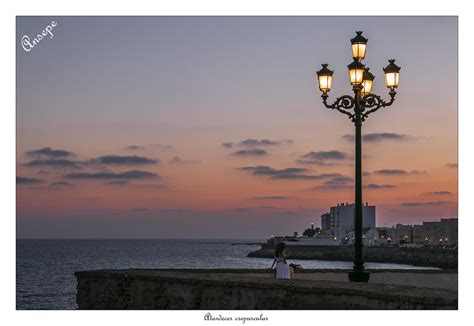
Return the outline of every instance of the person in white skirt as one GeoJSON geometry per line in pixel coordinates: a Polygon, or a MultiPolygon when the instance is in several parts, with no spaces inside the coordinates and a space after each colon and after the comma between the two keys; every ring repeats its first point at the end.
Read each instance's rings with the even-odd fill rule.
{"type": "Polygon", "coordinates": [[[291,278],[290,267],[286,260],[285,245],[282,241],[275,246],[275,258],[274,260],[271,269],[276,263],[276,278],[281,279],[289,279],[291,278]]]}

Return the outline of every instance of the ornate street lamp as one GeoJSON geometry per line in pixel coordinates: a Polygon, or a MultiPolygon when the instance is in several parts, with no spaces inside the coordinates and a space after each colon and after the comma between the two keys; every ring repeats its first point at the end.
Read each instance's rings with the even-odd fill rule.
{"type": "Polygon", "coordinates": [[[369,68],[365,68],[363,75],[362,89],[361,92],[362,96],[364,96],[370,94],[371,92],[373,81],[375,78],[373,74],[369,72],[369,68]]]}
{"type": "Polygon", "coordinates": [[[322,92],[327,95],[327,94],[330,90],[332,86],[332,79],[333,71],[332,71],[327,68],[328,64],[322,64],[323,68],[319,71],[317,73],[318,77],[319,87],[322,92]]]}
{"type": "Polygon", "coordinates": [[[387,87],[392,91],[390,92],[394,92],[395,88],[397,88],[399,83],[399,75],[400,67],[395,64],[395,59],[390,59],[389,61],[389,65],[387,65],[387,67],[383,69],[384,71],[386,83],[387,87]]]}
{"type": "Polygon", "coordinates": [[[363,36],[361,31],[357,31],[355,36],[351,41],[353,62],[348,65],[349,73],[349,79],[353,89],[354,96],[348,95],[344,95],[336,99],[333,104],[327,104],[328,94],[332,86],[333,71],[329,70],[328,64],[322,64],[323,68],[317,72],[319,87],[322,92],[323,103],[326,108],[339,111],[347,116],[355,124],[355,213],[354,217],[355,245],[354,265],[353,270],[349,272],[349,280],[355,282],[368,282],[370,275],[364,268],[362,233],[363,225],[362,186],[362,170],[361,129],[363,121],[372,113],[383,107],[391,106],[395,99],[396,94],[395,90],[398,86],[399,82],[399,75],[400,67],[396,65],[394,59],[390,59],[388,65],[384,69],[385,79],[386,85],[389,89],[390,101],[386,102],[380,96],[371,93],[374,77],[361,61],[365,58],[366,48],[368,40],[363,36]]]}
{"type": "Polygon", "coordinates": [[[363,82],[363,77],[365,69],[365,65],[364,65],[359,61],[355,60],[350,64],[348,65],[349,73],[349,77],[351,85],[356,86],[360,86],[363,82]]]}
{"type": "Polygon", "coordinates": [[[362,31],[358,31],[357,30],[356,35],[352,40],[351,38],[352,52],[352,56],[355,60],[359,61],[364,59],[365,57],[366,48],[368,39],[362,36],[362,31]]]}

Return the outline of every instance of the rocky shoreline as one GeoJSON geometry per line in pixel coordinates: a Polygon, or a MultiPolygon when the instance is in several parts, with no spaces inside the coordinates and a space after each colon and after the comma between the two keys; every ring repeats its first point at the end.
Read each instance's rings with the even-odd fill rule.
{"type": "MultiPolygon", "coordinates": [[[[410,248],[388,247],[364,247],[364,258],[366,262],[404,264],[425,267],[435,267],[443,269],[452,269],[457,270],[458,266],[458,253],[457,249],[426,248],[410,248]]],[[[287,254],[289,258],[305,260],[347,261],[353,261],[353,247],[339,246],[287,246],[287,254]]],[[[249,253],[247,257],[268,258],[274,258],[274,248],[264,243],[261,249],[249,253]]]]}

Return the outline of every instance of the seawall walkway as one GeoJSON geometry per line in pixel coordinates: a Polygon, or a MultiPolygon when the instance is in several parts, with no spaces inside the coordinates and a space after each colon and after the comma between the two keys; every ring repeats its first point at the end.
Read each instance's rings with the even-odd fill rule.
{"type": "Polygon", "coordinates": [[[457,273],[444,271],[373,271],[370,283],[352,283],[347,281],[346,271],[322,270],[306,270],[302,273],[297,274],[297,279],[289,280],[274,279],[274,271],[264,269],[256,270],[247,269],[233,270],[218,269],[198,270],[182,270],[159,269],[151,270],[130,269],[126,270],[105,270],[76,272],[77,284],[77,303],[80,309],[248,309],[286,309],[290,310],[303,309],[457,309],[457,273]]]}

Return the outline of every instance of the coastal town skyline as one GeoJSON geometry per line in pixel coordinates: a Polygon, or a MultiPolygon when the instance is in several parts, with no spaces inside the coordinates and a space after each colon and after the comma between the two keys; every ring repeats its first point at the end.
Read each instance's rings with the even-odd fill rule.
{"type": "Polygon", "coordinates": [[[17,17],[17,38],[38,33],[54,19],[53,38],[46,38],[29,51],[17,45],[17,238],[265,238],[272,234],[301,230],[337,203],[354,201],[354,172],[353,125],[349,120],[323,108],[314,72],[326,61],[335,72],[330,100],[350,91],[346,67],[351,61],[349,40],[358,29],[369,39],[366,60],[375,76],[374,90],[388,99],[381,69],[394,57],[402,68],[396,103],[368,119],[363,126],[363,201],[376,206],[378,225],[413,224],[457,216],[457,17],[236,17],[17,17]]]}

